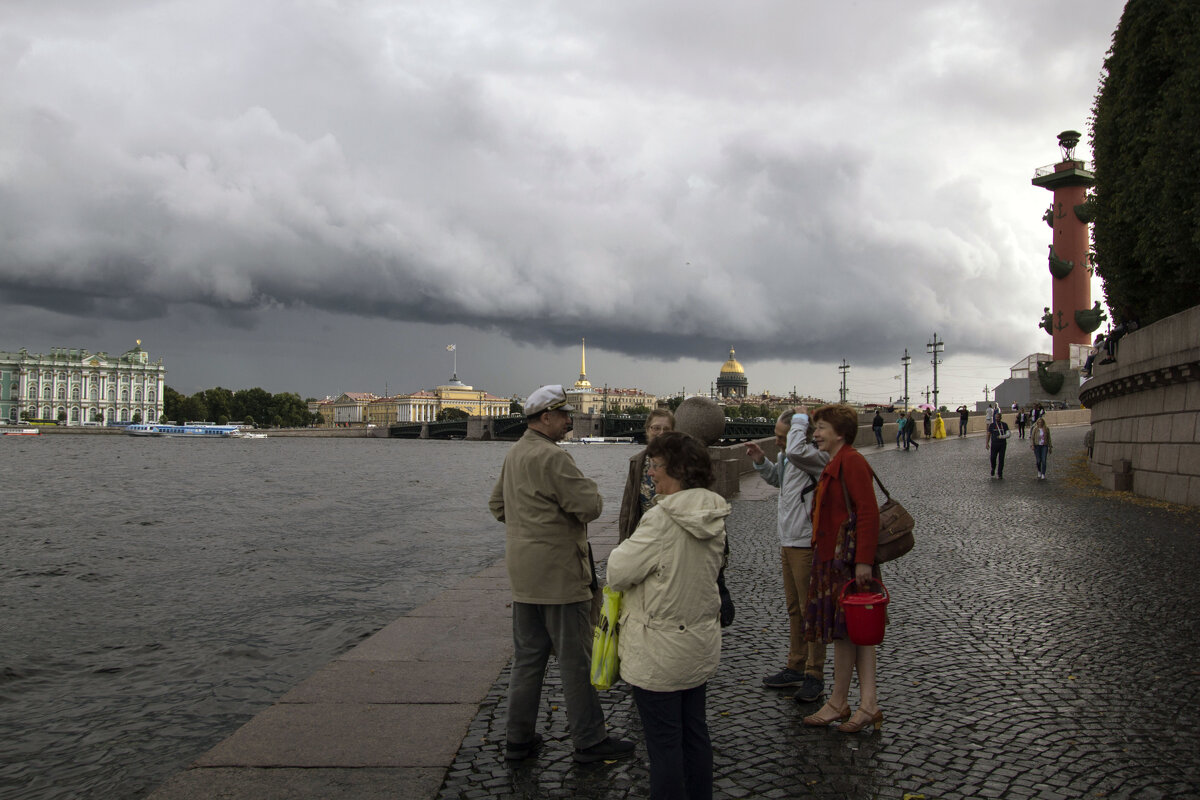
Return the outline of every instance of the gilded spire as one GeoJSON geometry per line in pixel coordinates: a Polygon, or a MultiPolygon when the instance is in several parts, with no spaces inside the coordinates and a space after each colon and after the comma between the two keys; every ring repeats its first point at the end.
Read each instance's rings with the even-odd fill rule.
{"type": "Polygon", "coordinates": [[[581,369],[579,377],[573,388],[580,389],[591,388],[591,385],[586,376],[586,340],[584,337],[581,341],[581,369]]]}

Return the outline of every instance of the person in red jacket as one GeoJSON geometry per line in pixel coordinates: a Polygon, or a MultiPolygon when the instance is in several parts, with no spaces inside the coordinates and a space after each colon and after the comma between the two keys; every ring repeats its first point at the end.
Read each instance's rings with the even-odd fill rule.
{"type": "Polygon", "coordinates": [[[879,530],[879,516],[871,469],[865,458],[852,446],[858,429],[858,416],[852,407],[842,404],[822,406],[813,414],[815,445],[832,456],[819,481],[814,506],[813,535],[813,561],[805,614],[805,636],[810,641],[834,642],[834,686],[828,701],[818,712],[803,719],[805,725],[823,727],[840,720],[839,732],[857,732],[871,724],[878,731],[884,719],[877,700],[875,646],[857,646],[848,638],[844,612],[839,599],[843,587],[853,579],[861,590],[880,575],[874,562],[879,530]],[[852,717],[848,700],[852,673],[858,673],[860,705],[852,717]]]}

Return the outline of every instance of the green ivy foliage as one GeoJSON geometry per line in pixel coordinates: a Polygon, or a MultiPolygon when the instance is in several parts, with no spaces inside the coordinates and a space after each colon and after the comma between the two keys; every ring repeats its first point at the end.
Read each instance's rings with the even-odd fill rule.
{"type": "Polygon", "coordinates": [[[1091,138],[1096,180],[1096,211],[1093,231],[1097,272],[1101,276],[1108,305],[1117,323],[1134,318],[1144,325],[1200,303],[1200,149],[1200,3],[1195,0],[1129,0],[1115,33],[1093,109],[1091,138]]]}

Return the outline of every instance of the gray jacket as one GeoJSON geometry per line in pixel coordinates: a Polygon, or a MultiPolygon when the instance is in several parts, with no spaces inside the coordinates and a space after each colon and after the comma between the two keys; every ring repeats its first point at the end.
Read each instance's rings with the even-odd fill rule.
{"type": "Polygon", "coordinates": [[[812,532],[811,516],[814,490],[804,493],[806,488],[814,486],[831,457],[806,440],[810,417],[802,414],[794,414],[787,438],[785,452],[779,454],[778,461],[764,460],[762,465],[754,464],[755,469],[764,480],[780,489],[778,500],[778,529],[781,547],[810,547],[812,532]]]}

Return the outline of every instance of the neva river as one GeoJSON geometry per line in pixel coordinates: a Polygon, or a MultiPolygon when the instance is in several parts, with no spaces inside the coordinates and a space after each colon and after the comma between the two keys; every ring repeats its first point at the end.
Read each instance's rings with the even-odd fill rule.
{"type": "MultiPolygon", "coordinates": [[[[10,800],[143,797],[301,680],[378,629],[503,556],[503,527],[492,519],[485,506],[509,443],[284,438],[210,441],[65,434],[0,438],[0,476],[5,514],[0,553],[0,796],[10,800]]],[[[605,515],[595,525],[614,525],[631,445],[571,445],[569,449],[585,473],[598,481],[605,499],[605,515]]]]}

